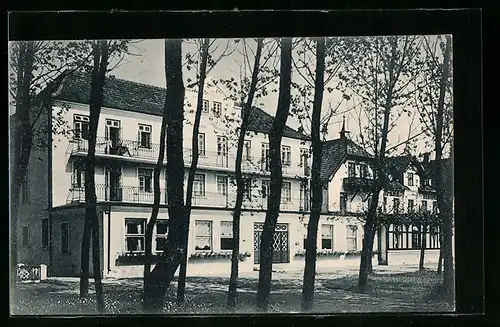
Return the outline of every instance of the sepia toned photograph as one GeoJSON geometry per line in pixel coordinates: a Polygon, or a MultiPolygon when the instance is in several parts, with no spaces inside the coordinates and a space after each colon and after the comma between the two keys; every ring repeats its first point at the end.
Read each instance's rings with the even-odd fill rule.
{"type": "Polygon", "coordinates": [[[453,139],[453,35],[361,36],[247,38],[54,40],[9,42],[10,306],[11,315],[209,314],[453,312],[455,308],[455,221],[453,139]]]}

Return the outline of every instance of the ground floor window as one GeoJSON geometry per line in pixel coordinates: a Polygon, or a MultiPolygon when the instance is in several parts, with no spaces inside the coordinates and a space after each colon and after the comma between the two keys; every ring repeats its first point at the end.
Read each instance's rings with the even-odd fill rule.
{"type": "MultiPolygon", "coordinates": [[[[273,235],[273,263],[290,263],[289,252],[289,245],[288,224],[277,224],[276,227],[275,232],[273,235]]],[[[264,223],[254,223],[254,264],[259,264],[260,260],[260,249],[262,234],[264,227],[264,223]]]]}
{"type": "Polygon", "coordinates": [[[206,221],[196,220],[195,223],[195,250],[209,251],[212,250],[212,221],[206,221]]]}
{"type": "Polygon", "coordinates": [[[233,233],[232,229],[234,224],[230,221],[222,221],[221,223],[220,238],[220,246],[221,250],[232,250],[234,246],[233,237],[233,233]]]}
{"type": "MultiPolygon", "coordinates": [[[[147,219],[145,218],[127,218],[125,221],[125,252],[141,252],[145,251],[145,234],[147,219]]],[[[164,251],[168,229],[168,220],[162,219],[158,219],[153,230],[153,252],[159,252],[164,251]]]]}
{"type": "Polygon", "coordinates": [[[49,245],[49,223],[48,219],[42,219],[42,246],[43,248],[47,248],[49,245]]]}
{"type": "Polygon", "coordinates": [[[347,245],[347,250],[350,251],[356,251],[357,249],[357,240],[358,226],[354,225],[348,225],[346,226],[347,232],[347,237],[346,235],[347,245]]]}
{"type": "Polygon", "coordinates": [[[308,228],[308,224],[304,224],[304,228],[303,243],[303,247],[304,251],[306,249],[307,241],[308,228]]]}
{"type": "Polygon", "coordinates": [[[322,233],[321,238],[322,236],[321,243],[322,241],[321,248],[324,250],[333,250],[333,225],[322,225],[322,229],[321,230],[322,233]]]}
{"type": "Polygon", "coordinates": [[[69,239],[70,241],[69,223],[67,222],[62,222],[60,226],[61,230],[60,229],[61,235],[61,253],[64,254],[70,254],[70,244],[69,239]]]}
{"type": "Polygon", "coordinates": [[[436,227],[429,227],[425,228],[426,232],[426,244],[422,244],[422,231],[425,229],[421,226],[415,225],[411,226],[399,225],[391,225],[389,228],[387,233],[388,237],[388,249],[420,249],[423,245],[427,249],[439,249],[439,229],[436,227]]]}
{"type": "Polygon", "coordinates": [[[29,246],[29,227],[27,226],[23,226],[22,229],[22,246],[27,247],[29,246]]]}

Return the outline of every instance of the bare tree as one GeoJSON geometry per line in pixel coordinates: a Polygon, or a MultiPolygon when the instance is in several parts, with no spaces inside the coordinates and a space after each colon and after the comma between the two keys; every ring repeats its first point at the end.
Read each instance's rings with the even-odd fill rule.
{"type": "Polygon", "coordinates": [[[418,87],[412,88],[418,76],[421,59],[419,38],[415,36],[390,36],[388,37],[381,37],[359,38],[357,45],[358,56],[354,56],[349,66],[349,77],[347,81],[348,86],[361,100],[365,115],[363,120],[368,122],[366,126],[360,126],[359,136],[362,144],[369,148],[374,155],[372,162],[373,180],[370,192],[371,202],[367,212],[364,227],[363,247],[361,257],[358,285],[359,290],[363,292],[366,288],[374,237],[377,220],[377,211],[380,193],[388,181],[386,156],[399,145],[391,147],[388,143],[389,134],[397,124],[402,114],[408,112],[405,106],[413,94],[418,91],[418,87]]]}
{"type": "Polygon", "coordinates": [[[448,145],[451,149],[453,134],[451,127],[453,111],[452,96],[452,76],[451,72],[452,60],[452,40],[450,35],[433,37],[423,37],[425,48],[425,56],[426,60],[423,74],[428,82],[424,90],[416,99],[416,105],[419,110],[423,130],[433,141],[433,146],[435,153],[433,182],[435,186],[439,212],[442,222],[440,258],[438,264],[438,271],[441,267],[441,259],[444,259],[443,294],[447,299],[453,299],[454,289],[453,255],[452,248],[453,238],[452,234],[453,218],[453,196],[452,185],[446,185],[446,175],[453,174],[444,167],[443,153],[448,145]]]}
{"type": "Polygon", "coordinates": [[[153,270],[148,274],[144,292],[143,306],[146,311],[158,312],[162,309],[166,293],[175,272],[181,263],[185,249],[184,238],[184,233],[186,229],[184,201],[184,175],[183,142],[184,100],[185,89],[182,74],[182,39],[166,39],[165,44],[165,72],[167,89],[164,109],[167,120],[166,140],[167,150],[167,188],[169,223],[169,228],[162,257],[153,270]]]}
{"type": "Polygon", "coordinates": [[[270,193],[268,198],[267,209],[262,235],[260,251],[260,265],[257,296],[257,307],[259,311],[267,311],[270,293],[272,276],[273,244],[273,238],[280,209],[282,181],[283,181],[281,158],[281,142],[286,122],[289,114],[291,98],[290,94],[291,82],[291,72],[292,40],[289,38],[282,38],[280,46],[281,47],[280,66],[280,79],[278,103],[277,109],[269,136],[270,152],[270,193]]]}

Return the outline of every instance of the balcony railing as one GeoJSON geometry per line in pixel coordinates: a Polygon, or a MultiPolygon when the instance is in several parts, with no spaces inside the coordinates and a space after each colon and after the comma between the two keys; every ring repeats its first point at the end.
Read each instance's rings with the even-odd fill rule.
{"type": "MultiPolygon", "coordinates": [[[[120,202],[137,203],[152,204],[154,200],[154,193],[152,189],[150,192],[135,186],[126,186],[112,187],[100,184],[96,184],[96,196],[98,202],[120,202]]],[[[216,192],[206,192],[202,194],[193,194],[192,201],[192,206],[197,207],[234,208],[236,197],[236,192],[224,194],[216,192]]],[[[267,198],[257,195],[245,198],[241,207],[245,209],[264,210],[267,208],[267,198]]],[[[283,200],[280,206],[281,210],[294,211],[307,211],[309,207],[302,199],[293,197],[287,201],[283,200]]],[[[71,188],[66,203],[81,203],[85,202],[85,190],[82,188],[71,188]]],[[[168,203],[166,190],[161,188],[160,203],[164,205],[168,203]]]]}
{"type": "MultiPolygon", "coordinates": [[[[123,140],[115,142],[105,138],[97,138],[96,143],[96,154],[107,155],[112,155],[149,160],[156,162],[159,153],[160,145],[151,143],[146,146],[139,141],[123,140]]],[[[205,167],[226,168],[230,171],[235,169],[236,156],[233,154],[223,153],[216,151],[202,151],[198,158],[198,167],[205,167]]],[[[242,163],[242,170],[246,172],[257,173],[264,173],[270,171],[269,159],[260,157],[243,156],[242,163]]],[[[70,141],[68,151],[69,155],[86,155],[88,151],[88,140],[82,139],[74,139],[70,141]]],[[[283,164],[282,167],[283,173],[288,175],[309,176],[309,167],[305,167],[283,164]]],[[[189,166],[192,161],[192,149],[185,148],[183,157],[185,166],[189,166]]]]}
{"type": "Polygon", "coordinates": [[[345,190],[350,191],[357,191],[355,190],[364,191],[370,191],[373,184],[373,179],[368,178],[354,177],[347,177],[343,179],[343,186],[345,190]]]}

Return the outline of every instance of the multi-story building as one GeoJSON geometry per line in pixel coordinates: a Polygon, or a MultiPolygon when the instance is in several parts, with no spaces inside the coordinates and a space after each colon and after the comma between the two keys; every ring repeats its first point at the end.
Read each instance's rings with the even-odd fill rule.
{"type": "MultiPolygon", "coordinates": [[[[95,182],[101,233],[101,257],[103,276],[141,276],[143,272],[141,258],[144,248],[146,224],[150,216],[153,199],[153,168],[158,158],[160,129],[165,93],[165,89],[113,78],[106,81],[102,108],[97,133],[95,182]]],[[[90,78],[83,74],[72,74],[52,96],[50,112],[43,112],[48,117],[60,116],[67,126],[51,126],[59,120],[45,119],[49,131],[67,129],[69,133],[47,135],[49,147],[32,155],[27,182],[22,187],[18,228],[19,260],[24,263],[47,264],[51,275],[79,275],[80,253],[84,213],[85,158],[88,146],[90,78]]],[[[194,186],[193,203],[189,232],[188,273],[230,273],[229,255],[232,249],[232,210],[235,200],[234,170],[236,147],[236,130],[241,109],[228,99],[220,88],[210,86],[204,94],[202,118],[198,137],[199,157],[194,186]]],[[[361,213],[366,210],[369,198],[368,187],[371,176],[370,155],[348,138],[343,127],[340,139],[324,142],[324,158],[321,174],[325,186],[323,210],[318,235],[319,265],[358,264],[358,260],[345,260],[344,253],[356,255],[361,249],[363,235],[361,213]]],[[[274,268],[282,270],[302,267],[309,207],[310,139],[306,136],[287,126],[282,142],[283,183],[280,215],[274,238],[274,268]]],[[[268,135],[273,118],[260,108],[252,108],[243,158],[243,171],[249,181],[242,212],[240,251],[249,256],[240,263],[240,271],[251,271],[258,267],[260,237],[265,216],[269,186],[269,150],[268,135]]],[[[166,174],[163,170],[160,179],[161,197],[160,210],[153,238],[153,252],[162,252],[168,228],[168,216],[166,196],[166,174]]],[[[186,175],[191,161],[192,125],[197,94],[187,90],[183,144],[186,175]]],[[[419,194],[418,186],[408,185],[400,199],[419,194]]],[[[377,233],[375,245],[380,250],[381,239],[390,239],[391,230],[377,233]]],[[[391,242],[380,258],[379,263],[387,263],[387,255],[393,247],[391,242]]],[[[397,196],[384,193],[384,199],[397,196]]],[[[404,179],[398,182],[406,187],[404,179]]]]}

